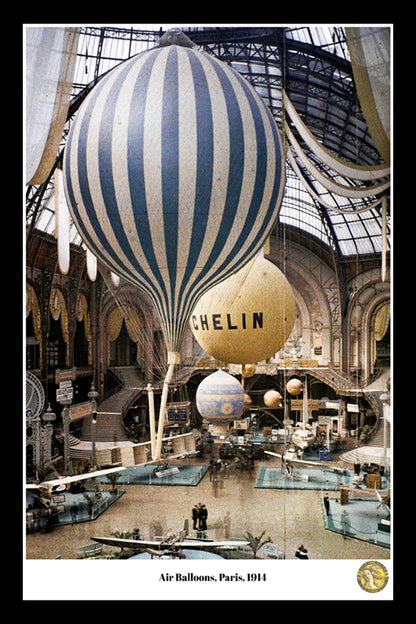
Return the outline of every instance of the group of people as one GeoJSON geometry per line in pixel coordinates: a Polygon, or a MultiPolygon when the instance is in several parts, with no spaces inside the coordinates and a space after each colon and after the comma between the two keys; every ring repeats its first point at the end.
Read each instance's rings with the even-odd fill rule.
{"type": "Polygon", "coordinates": [[[192,511],[193,529],[199,531],[207,531],[207,522],[208,512],[205,505],[201,503],[194,504],[192,511]]]}

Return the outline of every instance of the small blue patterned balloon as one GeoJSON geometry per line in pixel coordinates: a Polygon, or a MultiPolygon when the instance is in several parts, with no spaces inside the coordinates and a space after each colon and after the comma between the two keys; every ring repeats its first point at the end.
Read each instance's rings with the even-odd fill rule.
{"type": "Polygon", "coordinates": [[[243,387],[237,379],[222,370],[219,370],[204,379],[198,386],[196,394],[196,405],[198,410],[203,417],[210,422],[220,424],[229,422],[240,417],[243,411],[245,391],[243,387]]]}

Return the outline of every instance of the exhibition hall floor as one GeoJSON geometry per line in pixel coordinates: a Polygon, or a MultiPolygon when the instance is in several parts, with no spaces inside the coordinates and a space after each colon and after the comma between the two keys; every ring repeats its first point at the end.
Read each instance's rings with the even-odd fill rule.
{"type": "MultiPolygon", "coordinates": [[[[327,529],[321,490],[272,489],[256,487],[257,476],[263,463],[257,460],[252,471],[234,470],[218,481],[212,481],[208,471],[196,486],[187,486],[119,484],[124,494],[95,520],[56,527],[46,532],[29,533],[26,537],[26,559],[77,559],[77,549],[94,543],[89,538],[140,529],[141,538],[150,539],[171,531],[181,531],[187,518],[192,529],[191,510],[195,503],[204,503],[208,510],[207,537],[213,539],[242,538],[246,531],[257,537],[265,532],[264,537],[269,537],[285,559],[294,559],[296,549],[302,543],[308,550],[310,559],[390,559],[390,550],[362,539],[351,538],[327,529]]],[[[280,466],[279,459],[273,459],[266,464],[280,466]]],[[[105,546],[102,554],[114,552],[111,547],[105,546]]],[[[193,459],[189,463],[201,464],[201,459],[193,459]]],[[[330,496],[336,496],[335,492],[330,492],[330,496]]]]}

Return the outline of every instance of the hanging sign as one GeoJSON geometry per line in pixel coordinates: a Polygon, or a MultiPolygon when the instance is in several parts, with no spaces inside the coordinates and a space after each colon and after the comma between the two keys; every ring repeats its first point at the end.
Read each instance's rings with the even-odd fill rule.
{"type": "Polygon", "coordinates": [[[80,419],[90,415],[92,412],[92,401],[87,401],[73,405],[69,407],[69,417],[71,421],[80,419]]]}
{"type": "Polygon", "coordinates": [[[340,408],[340,404],[337,402],[333,402],[327,401],[324,403],[324,407],[328,409],[333,409],[337,410],[340,408]]]}
{"type": "MultiPolygon", "coordinates": [[[[291,410],[298,410],[302,411],[303,409],[303,399],[291,399],[291,410]]],[[[312,399],[308,399],[308,409],[313,410],[318,410],[319,408],[319,400],[312,399]]]]}
{"type": "Polygon", "coordinates": [[[318,425],[323,426],[329,426],[331,423],[331,416],[328,416],[318,415],[318,425]]]}
{"type": "Polygon", "coordinates": [[[186,422],[188,418],[189,412],[189,408],[190,402],[183,402],[176,404],[172,404],[167,407],[167,418],[169,422],[186,422]]]}
{"type": "Polygon", "coordinates": [[[346,408],[347,406],[347,411],[357,413],[359,413],[359,405],[357,404],[348,404],[347,402],[346,408]]]}
{"type": "Polygon", "coordinates": [[[60,381],[59,384],[59,390],[67,389],[72,388],[72,380],[66,380],[64,381],[60,381]]]}
{"type": "Polygon", "coordinates": [[[56,369],[55,374],[55,383],[57,384],[63,381],[68,380],[75,380],[76,378],[76,367],[72,367],[71,369],[56,369]]]}
{"type": "Polygon", "coordinates": [[[73,389],[71,386],[70,388],[58,389],[56,391],[56,401],[59,402],[63,401],[72,400],[73,396],[73,389]]]}

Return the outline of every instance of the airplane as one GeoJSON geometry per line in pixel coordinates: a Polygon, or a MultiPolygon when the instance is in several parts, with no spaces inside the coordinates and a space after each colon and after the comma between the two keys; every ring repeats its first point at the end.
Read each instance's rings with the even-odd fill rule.
{"type": "MultiPolygon", "coordinates": [[[[50,494],[54,492],[65,491],[67,483],[68,484],[100,477],[112,473],[125,471],[129,466],[118,465],[118,466],[70,476],[61,476],[55,479],[47,480],[37,483],[28,482],[26,485],[26,490],[38,490],[50,494]]],[[[170,462],[174,459],[180,459],[194,455],[196,452],[192,450],[190,451],[182,451],[176,454],[170,455],[166,459],[152,460],[143,463],[133,464],[133,467],[146,466],[156,464],[153,474],[158,478],[179,472],[181,466],[170,466],[170,462]]]]}
{"type": "Polygon", "coordinates": [[[153,471],[153,475],[159,478],[172,474],[180,472],[180,465],[171,465],[171,461],[174,459],[183,459],[187,457],[195,455],[194,451],[185,452],[180,453],[163,458],[159,460],[152,460],[144,464],[135,464],[138,465],[144,465],[146,466],[155,465],[153,471]]]}
{"type": "MultiPolygon", "coordinates": [[[[162,457],[158,459],[151,459],[147,461],[139,463],[129,464],[108,468],[72,476],[60,476],[58,479],[46,480],[40,483],[26,483],[26,489],[52,491],[64,491],[66,484],[103,476],[115,472],[120,472],[125,470],[130,466],[135,467],[146,466],[156,464],[153,474],[158,477],[166,476],[175,472],[179,472],[181,466],[170,466],[169,463],[175,459],[182,459],[197,455],[197,450],[194,448],[190,450],[180,450],[179,452],[162,457]]],[[[174,439],[188,437],[191,434],[184,434],[180,435],[163,438],[163,441],[167,441],[172,442],[174,439]]]]}
{"type": "Polygon", "coordinates": [[[265,454],[280,458],[282,461],[282,468],[288,476],[294,477],[293,468],[293,463],[305,464],[316,467],[322,467],[332,472],[340,474],[344,474],[344,469],[336,467],[335,466],[328,469],[328,465],[318,461],[298,459],[295,451],[294,451],[289,448],[285,451],[284,455],[270,451],[264,450],[265,454]]]}
{"type": "Polygon", "coordinates": [[[214,548],[235,549],[249,544],[249,542],[244,540],[213,540],[205,538],[195,538],[188,536],[187,521],[185,520],[183,531],[177,532],[169,531],[166,536],[158,540],[146,540],[130,538],[121,538],[100,536],[94,537],[90,537],[91,540],[106,545],[123,548],[131,548],[135,550],[144,550],[153,556],[168,559],[176,558],[185,559],[186,555],[183,553],[183,549],[200,550],[206,550],[214,548]]]}
{"type": "Polygon", "coordinates": [[[127,467],[121,466],[120,466],[94,471],[71,476],[62,476],[56,479],[46,480],[39,483],[26,483],[26,489],[31,490],[44,490],[50,492],[57,492],[65,490],[67,484],[103,476],[111,473],[120,472],[126,470],[127,467]]]}

